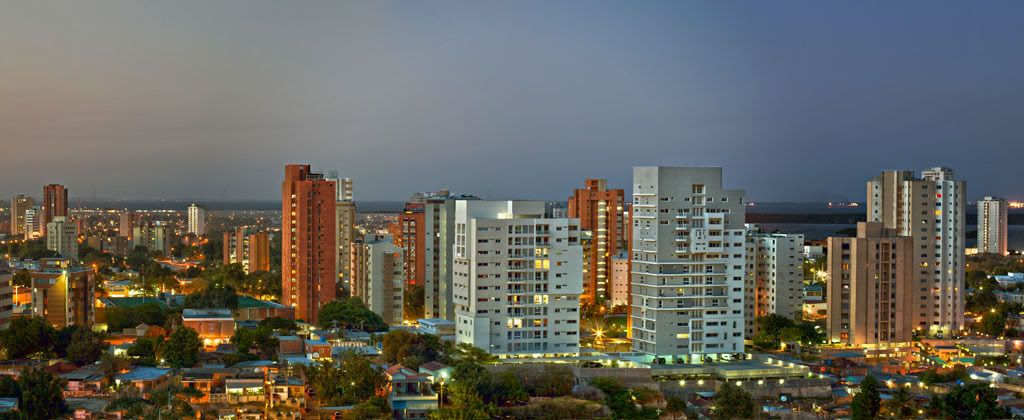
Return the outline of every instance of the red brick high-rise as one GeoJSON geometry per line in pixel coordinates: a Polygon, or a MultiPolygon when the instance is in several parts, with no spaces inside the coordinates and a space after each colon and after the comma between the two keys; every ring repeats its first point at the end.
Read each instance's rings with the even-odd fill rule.
{"type": "Polygon", "coordinates": [[[46,224],[52,221],[54,217],[62,216],[68,218],[68,194],[67,190],[63,185],[57,184],[51,184],[43,186],[43,196],[44,200],[42,206],[43,217],[40,225],[44,233],[46,224]]]}
{"type": "Polygon", "coordinates": [[[424,285],[425,263],[424,257],[425,233],[424,228],[425,220],[424,205],[422,201],[418,202],[411,201],[406,203],[404,210],[398,216],[398,220],[387,227],[395,245],[403,249],[403,271],[405,283],[409,285],[424,285]]]}
{"type": "Polygon", "coordinates": [[[335,181],[326,179],[323,174],[310,172],[310,165],[290,164],[285,167],[285,178],[282,184],[282,304],[295,307],[295,317],[311,323],[317,322],[318,311],[325,304],[336,299],[336,242],[335,207],[337,190],[335,181]]]}
{"type": "Polygon", "coordinates": [[[581,297],[581,302],[591,303],[604,301],[610,294],[610,287],[611,258],[623,250],[628,250],[626,243],[625,225],[623,219],[624,193],[623,189],[608,189],[606,179],[586,179],[584,189],[576,189],[572,197],[568,198],[568,217],[580,219],[580,229],[592,231],[592,241],[588,251],[590,253],[584,281],[584,293],[581,297]]]}

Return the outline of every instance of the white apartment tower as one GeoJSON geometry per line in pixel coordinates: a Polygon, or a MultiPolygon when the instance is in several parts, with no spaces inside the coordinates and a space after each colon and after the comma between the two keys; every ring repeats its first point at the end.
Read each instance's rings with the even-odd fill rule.
{"type": "Polygon", "coordinates": [[[62,257],[76,262],[78,258],[78,247],[76,229],[75,224],[69,222],[65,216],[55,216],[51,222],[47,223],[46,235],[47,249],[57,252],[62,257]]]}
{"type": "Polygon", "coordinates": [[[356,251],[353,247],[356,241],[356,205],[353,199],[354,184],[352,178],[338,178],[337,171],[330,171],[328,179],[336,180],[336,192],[337,196],[335,205],[336,241],[337,248],[336,259],[336,274],[338,290],[345,290],[352,294],[352,275],[353,265],[352,255],[356,251]]]}
{"type": "Polygon", "coordinates": [[[727,359],[744,352],[744,320],[745,206],[743,190],[727,190],[722,188],[722,169],[717,167],[635,167],[633,172],[632,233],[632,268],[631,311],[633,350],[646,354],[656,363],[698,363],[707,360],[727,359]]]}
{"type": "Polygon", "coordinates": [[[964,325],[966,182],[954,179],[953,171],[947,168],[934,168],[923,171],[919,179],[910,171],[887,171],[867,182],[867,221],[882,222],[884,228],[895,229],[899,236],[913,237],[915,277],[913,281],[913,326],[930,336],[939,335],[948,336],[950,332],[962,329],[964,325]]]}
{"type": "Polygon", "coordinates": [[[42,219],[43,215],[41,209],[38,207],[34,207],[25,210],[24,215],[24,224],[22,228],[22,233],[26,239],[33,239],[39,237],[42,229],[42,219]]]}
{"type": "Polygon", "coordinates": [[[579,351],[579,296],[582,292],[582,248],[579,242],[580,229],[578,219],[558,218],[544,218],[545,208],[543,201],[504,201],[456,200],[454,220],[453,290],[457,342],[471,344],[499,357],[518,358],[546,356],[577,355],[579,351]]]}
{"type": "Polygon", "coordinates": [[[757,225],[747,225],[746,244],[745,311],[746,336],[750,338],[757,332],[755,318],[775,314],[796,320],[802,319],[803,259],[804,234],[762,233],[757,225]]]}
{"type": "Polygon", "coordinates": [[[207,213],[206,208],[194,203],[188,207],[188,232],[197,236],[206,235],[206,229],[207,213]]]}
{"type": "Polygon", "coordinates": [[[989,253],[1003,255],[1008,255],[1008,204],[1005,199],[994,197],[986,197],[977,202],[977,245],[979,253],[989,253]]]}
{"type": "Polygon", "coordinates": [[[355,244],[355,275],[352,282],[352,295],[361,299],[368,308],[382,317],[384,321],[390,325],[401,325],[403,320],[404,290],[403,259],[403,249],[393,244],[390,236],[384,235],[367,234],[361,243],[355,244]]]}

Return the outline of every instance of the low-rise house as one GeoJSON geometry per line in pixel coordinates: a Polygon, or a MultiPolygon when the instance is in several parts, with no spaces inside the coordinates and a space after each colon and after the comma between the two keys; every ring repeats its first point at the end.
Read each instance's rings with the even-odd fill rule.
{"type": "Polygon", "coordinates": [[[279,345],[278,354],[303,354],[303,341],[297,336],[289,335],[275,337],[279,340],[279,345]]]}
{"type": "Polygon", "coordinates": [[[66,398],[65,402],[69,410],[72,414],[72,418],[78,420],[103,419],[108,418],[106,409],[110,402],[109,400],[97,398],[66,398]]]}
{"type": "Polygon", "coordinates": [[[262,377],[256,378],[249,378],[238,377],[234,378],[229,378],[225,380],[225,388],[229,404],[238,404],[261,403],[266,401],[266,395],[264,385],[264,380],[262,377]]]}
{"type": "Polygon", "coordinates": [[[326,359],[331,358],[333,345],[329,342],[321,339],[319,340],[305,340],[305,350],[308,358],[315,360],[326,359]]]}
{"type": "Polygon", "coordinates": [[[190,402],[197,404],[222,402],[226,401],[226,393],[225,384],[227,379],[236,377],[239,372],[239,368],[217,368],[205,367],[203,368],[189,368],[181,370],[181,383],[182,387],[200,391],[203,395],[190,398],[190,402]]]}
{"type": "Polygon", "coordinates": [[[427,319],[422,319],[418,320],[418,332],[422,333],[435,335],[443,339],[454,339],[456,326],[454,322],[449,320],[434,318],[427,319]]]}
{"type": "Polygon", "coordinates": [[[60,375],[65,382],[64,389],[64,397],[82,397],[94,395],[103,391],[107,385],[107,381],[99,365],[94,364],[84,366],[76,370],[60,375]]]}
{"type": "Polygon", "coordinates": [[[429,412],[436,409],[438,404],[438,397],[434,392],[429,378],[401,365],[393,365],[387,369],[386,374],[389,380],[388,402],[392,408],[395,419],[415,419],[426,418],[429,412]]]}
{"type": "Polygon", "coordinates": [[[154,391],[160,390],[165,388],[172,382],[173,376],[172,369],[152,367],[133,367],[129,372],[120,374],[115,377],[115,383],[118,385],[128,385],[135,386],[145,398],[149,398],[149,394],[154,391]]]}
{"type": "Polygon", "coordinates": [[[0,399],[0,413],[9,413],[18,409],[18,405],[19,401],[18,398],[4,397],[0,399]]]}
{"type": "Polygon", "coordinates": [[[209,350],[214,350],[220,343],[230,342],[231,337],[234,335],[235,327],[234,319],[229,309],[185,309],[182,314],[182,319],[183,325],[196,331],[202,341],[205,348],[209,350]]]}
{"type": "Polygon", "coordinates": [[[305,383],[302,378],[289,376],[279,376],[274,378],[271,387],[271,395],[270,404],[273,408],[278,406],[299,408],[305,407],[306,389],[305,383]]]}
{"type": "Polygon", "coordinates": [[[447,365],[437,362],[429,362],[420,366],[419,371],[420,374],[426,376],[433,383],[437,383],[447,381],[451,376],[453,372],[453,368],[447,365]]]}

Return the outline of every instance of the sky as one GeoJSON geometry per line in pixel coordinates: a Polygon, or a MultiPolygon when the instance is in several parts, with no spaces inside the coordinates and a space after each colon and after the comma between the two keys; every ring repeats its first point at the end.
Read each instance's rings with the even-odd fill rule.
{"type": "Polygon", "coordinates": [[[607,178],[611,186],[630,190],[632,166],[723,165],[726,187],[744,189],[751,201],[863,200],[865,181],[883,170],[949,166],[967,181],[970,200],[990,194],[1024,200],[1024,2],[864,1],[382,1],[14,1],[0,0],[0,194],[40,193],[43,184],[65,183],[73,198],[279,200],[284,163],[305,163],[355,179],[357,200],[403,200],[413,192],[446,188],[487,198],[564,199],[587,178],[607,178]]]}

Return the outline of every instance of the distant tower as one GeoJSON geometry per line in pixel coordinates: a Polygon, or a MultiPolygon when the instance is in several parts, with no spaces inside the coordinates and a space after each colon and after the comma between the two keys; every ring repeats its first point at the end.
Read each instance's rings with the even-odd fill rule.
{"type": "Polygon", "coordinates": [[[586,179],[584,189],[576,189],[568,201],[568,217],[580,219],[580,228],[591,232],[591,241],[586,250],[587,256],[584,268],[584,291],[580,301],[590,303],[602,303],[611,297],[611,283],[612,257],[626,249],[623,218],[624,189],[608,189],[606,179],[586,179]]]}
{"type": "Polygon", "coordinates": [[[198,236],[204,235],[206,232],[206,221],[207,213],[206,208],[194,203],[188,207],[188,232],[198,236]]]}
{"type": "Polygon", "coordinates": [[[46,240],[48,249],[57,252],[62,257],[76,262],[78,258],[78,247],[76,231],[76,226],[68,221],[66,217],[62,216],[56,216],[52,221],[47,224],[47,233],[46,240]]]}
{"type": "Polygon", "coordinates": [[[978,253],[990,253],[1002,255],[1008,255],[1008,204],[1005,199],[993,197],[987,197],[977,202],[978,211],[977,234],[978,253]]]}
{"type": "Polygon", "coordinates": [[[45,226],[55,217],[59,216],[68,217],[68,191],[63,185],[57,184],[50,184],[43,187],[43,194],[44,200],[42,206],[42,218],[40,222],[45,236],[45,226]]]}
{"type": "Polygon", "coordinates": [[[309,165],[290,164],[285,166],[285,176],[282,187],[282,303],[296,308],[296,318],[312,323],[316,323],[319,309],[325,304],[336,299],[337,228],[336,219],[337,185],[335,181],[326,179],[323,174],[311,172],[309,165]]]}
{"type": "Polygon", "coordinates": [[[24,231],[25,221],[25,215],[26,211],[33,208],[35,204],[33,197],[26,196],[22,194],[18,194],[12,198],[10,208],[10,230],[12,235],[26,234],[26,237],[32,234],[24,231]]]}

